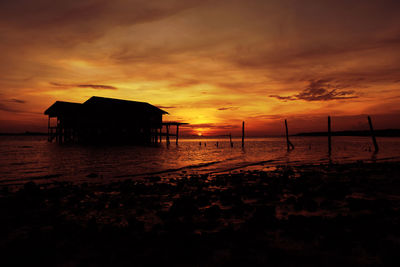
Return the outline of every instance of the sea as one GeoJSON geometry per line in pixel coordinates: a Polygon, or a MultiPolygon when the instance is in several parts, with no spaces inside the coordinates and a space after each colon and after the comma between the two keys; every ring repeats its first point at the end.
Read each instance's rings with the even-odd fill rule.
{"type": "Polygon", "coordinates": [[[280,165],[291,165],[335,163],[348,163],[360,161],[368,162],[383,161],[396,161],[400,159],[400,137],[378,137],[379,153],[375,153],[371,138],[367,137],[332,137],[332,152],[328,154],[328,146],[327,137],[291,137],[291,141],[295,147],[292,151],[287,151],[285,137],[247,138],[243,148],[240,139],[233,139],[233,147],[227,138],[213,139],[180,139],[178,146],[173,139],[169,145],[164,142],[157,146],[148,147],[144,146],[123,145],[106,145],[102,146],[48,143],[46,136],[0,136],[0,187],[18,186],[30,181],[48,184],[62,182],[82,183],[86,182],[105,183],[126,179],[137,179],[148,176],[171,177],[189,177],[194,175],[213,174],[251,170],[269,170],[280,165]]]}

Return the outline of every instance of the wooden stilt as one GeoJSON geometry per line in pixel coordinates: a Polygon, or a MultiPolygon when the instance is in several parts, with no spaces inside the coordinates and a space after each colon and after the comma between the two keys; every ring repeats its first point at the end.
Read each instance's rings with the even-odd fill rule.
{"type": "Polygon", "coordinates": [[[51,139],[50,124],[50,114],[48,117],[48,140],[50,143],[51,139]]]}
{"type": "Polygon", "coordinates": [[[230,142],[230,146],[233,147],[233,145],[231,133],[229,134],[230,142]]]}
{"type": "Polygon", "coordinates": [[[179,125],[176,125],[176,145],[178,145],[179,133],[179,125]]]}
{"type": "Polygon", "coordinates": [[[328,152],[330,156],[331,153],[331,118],[332,117],[328,116],[328,152]]]}
{"type": "Polygon", "coordinates": [[[243,120],[242,125],[242,149],[244,147],[244,143],[245,133],[244,126],[245,128],[245,123],[243,120]]]}
{"type": "Polygon", "coordinates": [[[168,146],[170,144],[169,131],[169,125],[166,125],[166,129],[167,133],[166,140],[168,146]]]}
{"type": "Polygon", "coordinates": [[[371,135],[375,150],[375,154],[376,153],[380,150],[379,149],[375,136],[373,127],[372,122],[370,116],[368,116],[368,120],[370,129],[371,135]]]}
{"type": "Polygon", "coordinates": [[[289,137],[288,130],[287,121],[285,118],[286,137],[287,145],[287,150],[290,151],[292,149],[294,149],[294,145],[290,142],[289,137]]]}

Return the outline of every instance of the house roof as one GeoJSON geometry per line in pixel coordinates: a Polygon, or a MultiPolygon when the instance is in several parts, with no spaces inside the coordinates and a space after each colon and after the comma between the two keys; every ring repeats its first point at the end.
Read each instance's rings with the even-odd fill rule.
{"type": "Polygon", "coordinates": [[[88,107],[95,108],[100,108],[104,111],[123,112],[155,112],[163,114],[167,114],[169,113],[157,107],[145,102],[142,102],[118,99],[93,96],[82,104],[88,107]]]}
{"type": "Polygon", "coordinates": [[[91,112],[124,113],[122,114],[141,112],[151,112],[155,113],[168,114],[167,112],[150,104],[145,102],[141,102],[125,100],[93,96],[82,104],[78,103],[67,102],[61,101],[57,101],[44,112],[45,115],[54,116],[61,114],[76,114],[80,112],[87,111],[91,112]]]}
{"type": "Polygon", "coordinates": [[[61,101],[57,101],[47,109],[44,113],[45,115],[54,116],[61,113],[77,113],[81,110],[82,106],[83,105],[79,103],[67,102],[61,101]]]}

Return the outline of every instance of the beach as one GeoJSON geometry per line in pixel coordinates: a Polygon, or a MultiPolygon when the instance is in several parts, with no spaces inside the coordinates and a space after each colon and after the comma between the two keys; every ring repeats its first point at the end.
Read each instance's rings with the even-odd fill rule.
{"type": "Polygon", "coordinates": [[[397,254],[400,248],[400,162],[365,163],[361,160],[352,163],[328,164],[277,165],[267,170],[239,170],[215,174],[191,174],[184,171],[167,176],[154,175],[121,179],[107,183],[88,182],[76,183],[64,181],[38,184],[33,181],[27,182],[17,190],[10,190],[6,185],[1,188],[0,206],[2,217],[0,249],[4,265],[78,266],[138,266],[161,265],[188,266],[282,266],[399,265],[397,254]]]}

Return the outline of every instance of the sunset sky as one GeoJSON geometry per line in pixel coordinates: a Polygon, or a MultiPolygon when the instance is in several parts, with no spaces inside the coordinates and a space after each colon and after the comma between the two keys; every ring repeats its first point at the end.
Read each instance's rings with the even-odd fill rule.
{"type": "Polygon", "coordinates": [[[146,0],[90,0],[68,1],[40,0],[0,0],[0,132],[47,131],[47,118],[43,114],[44,110],[57,100],[83,102],[92,95],[148,102],[170,112],[164,120],[188,122],[192,124],[183,133],[210,135],[232,133],[239,134],[242,120],[246,121],[247,134],[254,136],[283,134],[283,119],[287,118],[291,132],[326,130],[326,116],[332,115],[333,130],[367,129],[366,114],[371,115],[377,129],[400,127],[400,0],[269,0],[249,1],[146,0]]]}

